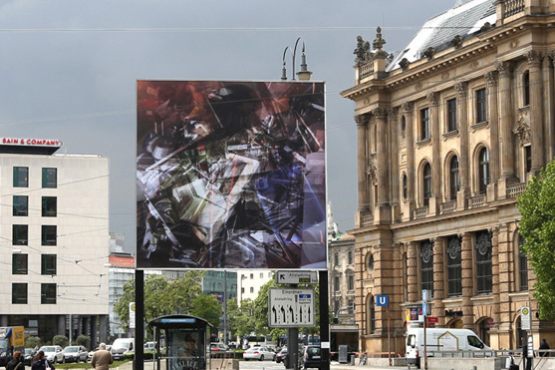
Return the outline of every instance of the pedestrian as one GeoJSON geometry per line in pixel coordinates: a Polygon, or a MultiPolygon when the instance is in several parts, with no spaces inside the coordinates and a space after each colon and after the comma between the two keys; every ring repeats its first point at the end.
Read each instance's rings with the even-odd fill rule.
{"type": "Polygon", "coordinates": [[[46,357],[44,352],[43,351],[39,351],[36,355],[33,360],[32,366],[32,370],[55,370],[55,368],[46,357]]]}
{"type": "Polygon", "coordinates": [[[16,351],[13,356],[13,359],[9,361],[7,365],[6,366],[6,370],[25,370],[25,365],[24,365],[22,356],[20,351],[16,351]]]}
{"type": "Polygon", "coordinates": [[[550,348],[550,347],[546,341],[546,339],[543,339],[542,342],[539,347],[539,353],[540,357],[548,356],[548,352],[544,350],[549,350],[550,348]]]}
{"type": "Polygon", "coordinates": [[[102,342],[99,346],[99,350],[95,352],[92,358],[91,362],[91,366],[97,370],[109,370],[109,365],[113,363],[113,359],[111,354],[106,348],[106,344],[102,342]]]}

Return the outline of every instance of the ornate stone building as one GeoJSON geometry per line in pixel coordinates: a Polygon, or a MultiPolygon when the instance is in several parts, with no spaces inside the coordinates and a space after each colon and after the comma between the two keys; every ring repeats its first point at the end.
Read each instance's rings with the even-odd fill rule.
{"type": "Polygon", "coordinates": [[[520,347],[520,307],[531,306],[533,314],[532,331],[536,347],[544,337],[552,344],[555,337],[552,324],[534,318],[537,307],[532,295],[535,277],[519,247],[523,242],[518,233],[519,215],[516,202],[531,174],[536,174],[555,155],[555,81],[554,77],[555,35],[555,0],[468,0],[458,2],[455,7],[429,20],[400,54],[393,56],[384,50],[385,41],[379,28],[372,46],[359,37],[355,55],[355,85],[341,94],[354,101],[358,136],[358,206],[355,229],[350,232],[356,237],[355,273],[356,277],[356,320],[361,330],[361,349],[372,352],[387,351],[387,311],[374,305],[376,295],[389,295],[395,351],[403,352],[408,310],[418,311],[422,304],[422,290],[428,290],[429,314],[438,318],[437,326],[471,328],[494,349],[520,347]]]}

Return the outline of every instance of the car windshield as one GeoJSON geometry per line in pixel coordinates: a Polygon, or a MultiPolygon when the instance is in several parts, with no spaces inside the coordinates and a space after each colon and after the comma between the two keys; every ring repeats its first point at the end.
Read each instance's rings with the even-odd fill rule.
{"type": "Polygon", "coordinates": [[[29,355],[33,353],[33,349],[29,348],[26,348],[25,350],[25,354],[28,355],[29,355]]]}
{"type": "Polygon", "coordinates": [[[0,340],[0,350],[3,350],[7,349],[7,342],[2,340],[1,342],[0,340]]]}
{"type": "Polygon", "coordinates": [[[44,352],[55,352],[55,347],[41,347],[40,350],[44,352]]]}
{"type": "Polygon", "coordinates": [[[68,352],[78,352],[78,347],[68,347],[63,351],[68,352]]]}

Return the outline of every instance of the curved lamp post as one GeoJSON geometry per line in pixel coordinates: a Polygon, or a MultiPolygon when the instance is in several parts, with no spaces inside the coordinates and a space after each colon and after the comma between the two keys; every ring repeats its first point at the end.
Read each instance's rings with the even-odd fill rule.
{"type": "MultiPolygon", "coordinates": [[[[311,79],[312,72],[308,71],[307,67],[305,51],[305,44],[303,39],[302,49],[301,64],[301,70],[295,74],[295,67],[296,51],[300,41],[302,40],[300,36],[296,41],[293,51],[292,60],[292,80],[295,81],[295,75],[298,75],[299,80],[303,81],[307,81],[311,79]]],[[[288,46],[284,49],[283,58],[283,63],[281,80],[287,80],[286,65],[286,53],[289,48],[288,46]]]]}

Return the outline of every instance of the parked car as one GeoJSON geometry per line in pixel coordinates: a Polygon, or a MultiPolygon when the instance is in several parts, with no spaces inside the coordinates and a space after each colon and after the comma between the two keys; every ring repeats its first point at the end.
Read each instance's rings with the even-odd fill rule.
{"type": "Polygon", "coordinates": [[[63,363],[64,361],[64,356],[62,347],[58,345],[52,345],[48,346],[43,346],[38,350],[44,352],[47,359],[49,361],[53,363],[63,363]]]}
{"type": "Polygon", "coordinates": [[[114,360],[123,360],[126,354],[133,353],[134,351],[134,338],[116,338],[113,344],[110,351],[114,360]]]}
{"type": "Polygon", "coordinates": [[[150,341],[152,342],[146,342],[144,345],[144,351],[156,351],[156,342],[154,341],[150,341]]]}
{"type": "Polygon", "coordinates": [[[275,360],[275,358],[276,354],[265,346],[255,346],[246,350],[243,354],[243,356],[244,360],[249,361],[247,360],[255,359],[260,361],[267,360],[275,360]]]}
{"type": "Polygon", "coordinates": [[[283,362],[285,358],[287,355],[287,349],[288,348],[284,347],[276,354],[275,359],[276,363],[278,363],[283,362]]]}
{"type": "Polygon", "coordinates": [[[24,365],[29,365],[29,367],[32,363],[33,359],[37,352],[34,348],[25,348],[24,353],[24,361],[23,359],[24,365]]]}
{"type": "Polygon", "coordinates": [[[215,352],[224,351],[222,352],[228,351],[230,350],[229,346],[228,346],[223,343],[211,343],[210,346],[210,350],[211,352],[215,352]]]}
{"type": "Polygon", "coordinates": [[[312,368],[316,368],[321,369],[322,365],[321,358],[321,347],[318,345],[309,345],[304,348],[302,359],[303,368],[305,369],[312,368]]]}
{"type": "Polygon", "coordinates": [[[65,362],[85,362],[87,361],[88,353],[84,346],[68,346],[63,349],[64,358],[65,362]]]}
{"type": "MultiPolygon", "coordinates": [[[[87,361],[91,361],[93,356],[95,352],[99,350],[99,348],[98,347],[93,350],[88,352],[87,361]]],[[[106,350],[110,351],[111,349],[111,345],[106,345],[106,350]]]]}

